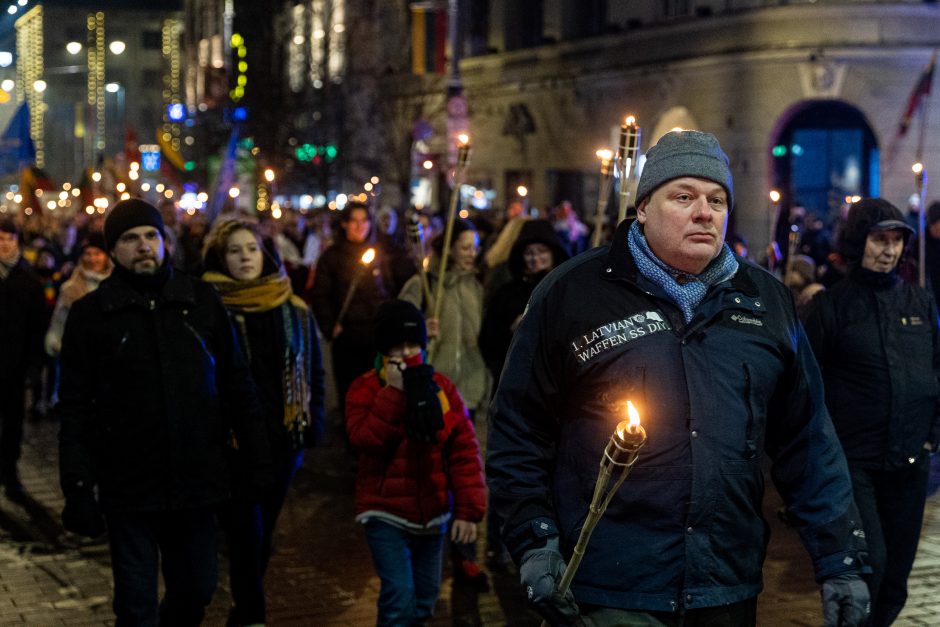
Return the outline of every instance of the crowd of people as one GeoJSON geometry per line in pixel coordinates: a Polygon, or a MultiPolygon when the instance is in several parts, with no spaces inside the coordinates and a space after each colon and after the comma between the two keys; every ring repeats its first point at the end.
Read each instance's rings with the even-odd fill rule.
{"type": "MultiPolygon", "coordinates": [[[[753,625],[767,537],[760,506],[766,464],[813,561],[826,625],[890,625],[903,607],[924,507],[929,457],[940,442],[940,345],[934,296],[910,280],[911,221],[883,199],[863,199],[849,206],[833,242],[822,224],[795,211],[801,225],[785,256],[772,246],[758,268],[740,237],[726,237],[735,194],[727,158],[713,135],[686,130],[667,134],[648,151],[632,217],[616,227],[609,246],[589,249],[589,233],[569,201],[541,214],[516,201],[493,223],[484,212],[448,225],[434,216],[351,202],[341,211],[286,212],[281,219],[228,212],[213,220],[133,198],[116,203],[105,216],[0,218],[0,327],[5,357],[0,363],[0,483],[13,501],[27,498],[16,470],[26,411],[60,420],[60,480],[67,502],[61,518],[67,531],[110,541],[117,625],[198,625],[218,583],[217,551],[225,543],[233,601],[229,625],[265,623],[265,578],[275,526],[305,451],[323,440],[326,423],[324,353],[328,352],[347,448],[357,467],[355,509],[381,583],[377,625],[421,625],[432,617],[448,551],[457,580],[487,587],[476,548],[478,524],[486,520],[486,558],[493,568],[516,564],[528,601],[549,623],[563,625],[753,625]],[[600,455],[629,400],[639,406],[650,438],[628,484],[615,495],[569,589],[561,581],[588,512],[600,455]],[[485,473],[476,426],[481,416],[489,420],[485,473]]],[[[929,236],[940,235],[940,203],[926,213],[929,236]]],[[[927,266],[940,266],[940,239],[929,240],[927,266]]]]}

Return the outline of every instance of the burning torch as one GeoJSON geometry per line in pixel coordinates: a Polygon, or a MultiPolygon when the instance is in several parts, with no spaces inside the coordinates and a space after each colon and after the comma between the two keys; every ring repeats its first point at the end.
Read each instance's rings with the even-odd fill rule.
{"type": "MultiPolygon", "coordinates": [[[[583,558],[590,536],[606,510],[611,500],[631,471],[638,458],[638,451],[645,444],[647,437],[646,431],[640,423],[640,415],[632,403],[628,400],[627,409],[629,419],[618,424],[605,449],[601,459],[599,472],[589,510],[577,542],[558,587],[558,593],[562,597],[566,594],[583,558]],[[610,487],[615,467],[620,470],[610,487]]],[[[543,622],[541,627],[548,627],[547,622],[543,622]]]]}
{"type": "Polygon", "coordinates": [[[629,115],[621,126],[619,147],[617,155],[620,181],[620,186],[619,190],[620,200],[618,219],[617,225],[625,219],[630,198],[632,192],[629,185],[633,173],[640,142],[640,136],[641,132],[634,116],[629,115]]]}
{"type": "MultiPolygon", "coordinates": [[[[368,248],[360,258],[360,264],[354,274],[351,282],[347,291],[342,305],[336,320],[336,326],[340,325],[352,301],[352,299],[359,283],[371,264],[375,260],[376,252],[374,248],[368,248]]],[[[336,334],[334,328],[334,338],[336,334]]]]}
{"type": "Polygon", "coordinates": [[[414,254],[418,272],[420,277],[423,295],[428,308],[432,308],[432,297],[427,272],[427,264],[428,260],[425,245],[423,229],[418,214],[412,214],[406,232],[414,254]]]}
{"type": "Polygon", "coordinates": [[[597,201],[594,230],[592,237],[592,247],[596,247],[600,246],[603,228],[606,221],[606,211],[613,178],[613,160],[614,156],[613,152],[607,149],[600,149],[596,151],[596,155],[600,160],[600,174],[599,195],[597,201]]]}
{"type": "MultiPolygon", "coordinates": [[[[470,140],[467,134],[458,134],[457,159],[454,176],[454,187],[451,194],[439,268],[438,278],[433,299],[432,318],[439,319],[443,296],[444,283],[452,239],[457,206],[463,181],[463,175],[469,160],[470,150],[470,140]]],[[[429,352],[429,362],[434,353],[433,344],[429,352]]]]}

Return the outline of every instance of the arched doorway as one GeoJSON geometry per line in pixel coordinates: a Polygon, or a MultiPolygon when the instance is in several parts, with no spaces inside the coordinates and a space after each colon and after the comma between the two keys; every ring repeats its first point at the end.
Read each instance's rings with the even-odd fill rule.
{"type": "Polygon", "coordinates": [[[772,187],[781,193],[779,220],[776,226],[776,240],[783,254],[787,256],[787,243],[792,224],[802,229],[805,217],[815,216],[816,226],[828,231],[835,226],[847,196],[877,196],[879,192],[879,151],[873,131],[861,111],[845,102],[827,100],[802,102],[782,116],[778,129],[772,138],[772,187]]]}

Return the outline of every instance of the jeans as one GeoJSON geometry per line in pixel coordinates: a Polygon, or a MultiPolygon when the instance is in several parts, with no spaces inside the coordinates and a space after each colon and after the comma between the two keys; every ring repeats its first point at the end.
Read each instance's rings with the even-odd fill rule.
{"type": "Polygon", "coordinates": [[[199,625],[215,591],[218,576],[216,551],[215,510],[210,508],[192,510],[157,512],[133,512],[111,513],[106,515],[114,581],[114,596],[113,607],[116,617],[116,627],[144,626],[149,627],[163,626],[184,627],[199,625]],[[161,560],[166,592],[158,607],[158,579],[161,560]]]}
{"type": "Polygon", "coordinates": [[[443,532],[425,535],[412,534],[405,530],[380,520],[373,519],[364,524],[366,537],[371,551],[374,565],[381,582],[379,598],[377,625],[400,627],[423,624],[432,616],[441,585],[442,569],[443,532]]]}
{"type": "Polygon", "coordinates": [[[222,510],[220,518],[228,539],[230,584],[233,604],[229,617],[229,624],[242,625],[265,623],[266,607],[264,588],[264,575],[271,555],[273,532],[293,477],[303,460],[303,453],[299,451],[280,462],[274,482],[258,500],[249,500],[247,496],[236,497],[222,510]]]}
{"type": "Polygon", "coordinates": [[[681,613],[633,611],[582,605],[581,612],[586,626],[591,627],[754,627],[756,623],[756,597],[751,599],[728,605],[688,610],[681,613]]]}
{"type": "Polygon", "coordinates": [[[907,580],[915,558],[924,513],[929,463],[926,453],[915,464],[901,470],[886,471],[862,468],[850,463],[849,465],[856,505],[859,511],[869,550],[869,562],[873,571],[868,580],[872,605],[869,627],[889,626],[902,610],[907,598],[907,580]]]}

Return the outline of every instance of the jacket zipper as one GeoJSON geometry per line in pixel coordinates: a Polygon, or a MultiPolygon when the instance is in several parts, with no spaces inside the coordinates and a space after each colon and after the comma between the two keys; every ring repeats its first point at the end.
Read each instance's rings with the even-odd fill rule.
{"type": "Polygon", "coordinates": [[[748,416],[746,428],[746,452],[745,457],[752,460],[757,454],[756,442],[754,440],[754,425],[755,421],[752,402],[752,379],[748,362],[742,362],[742,366],[744,373],[744,382],[745,384],[744,397],[748,416]]]}

